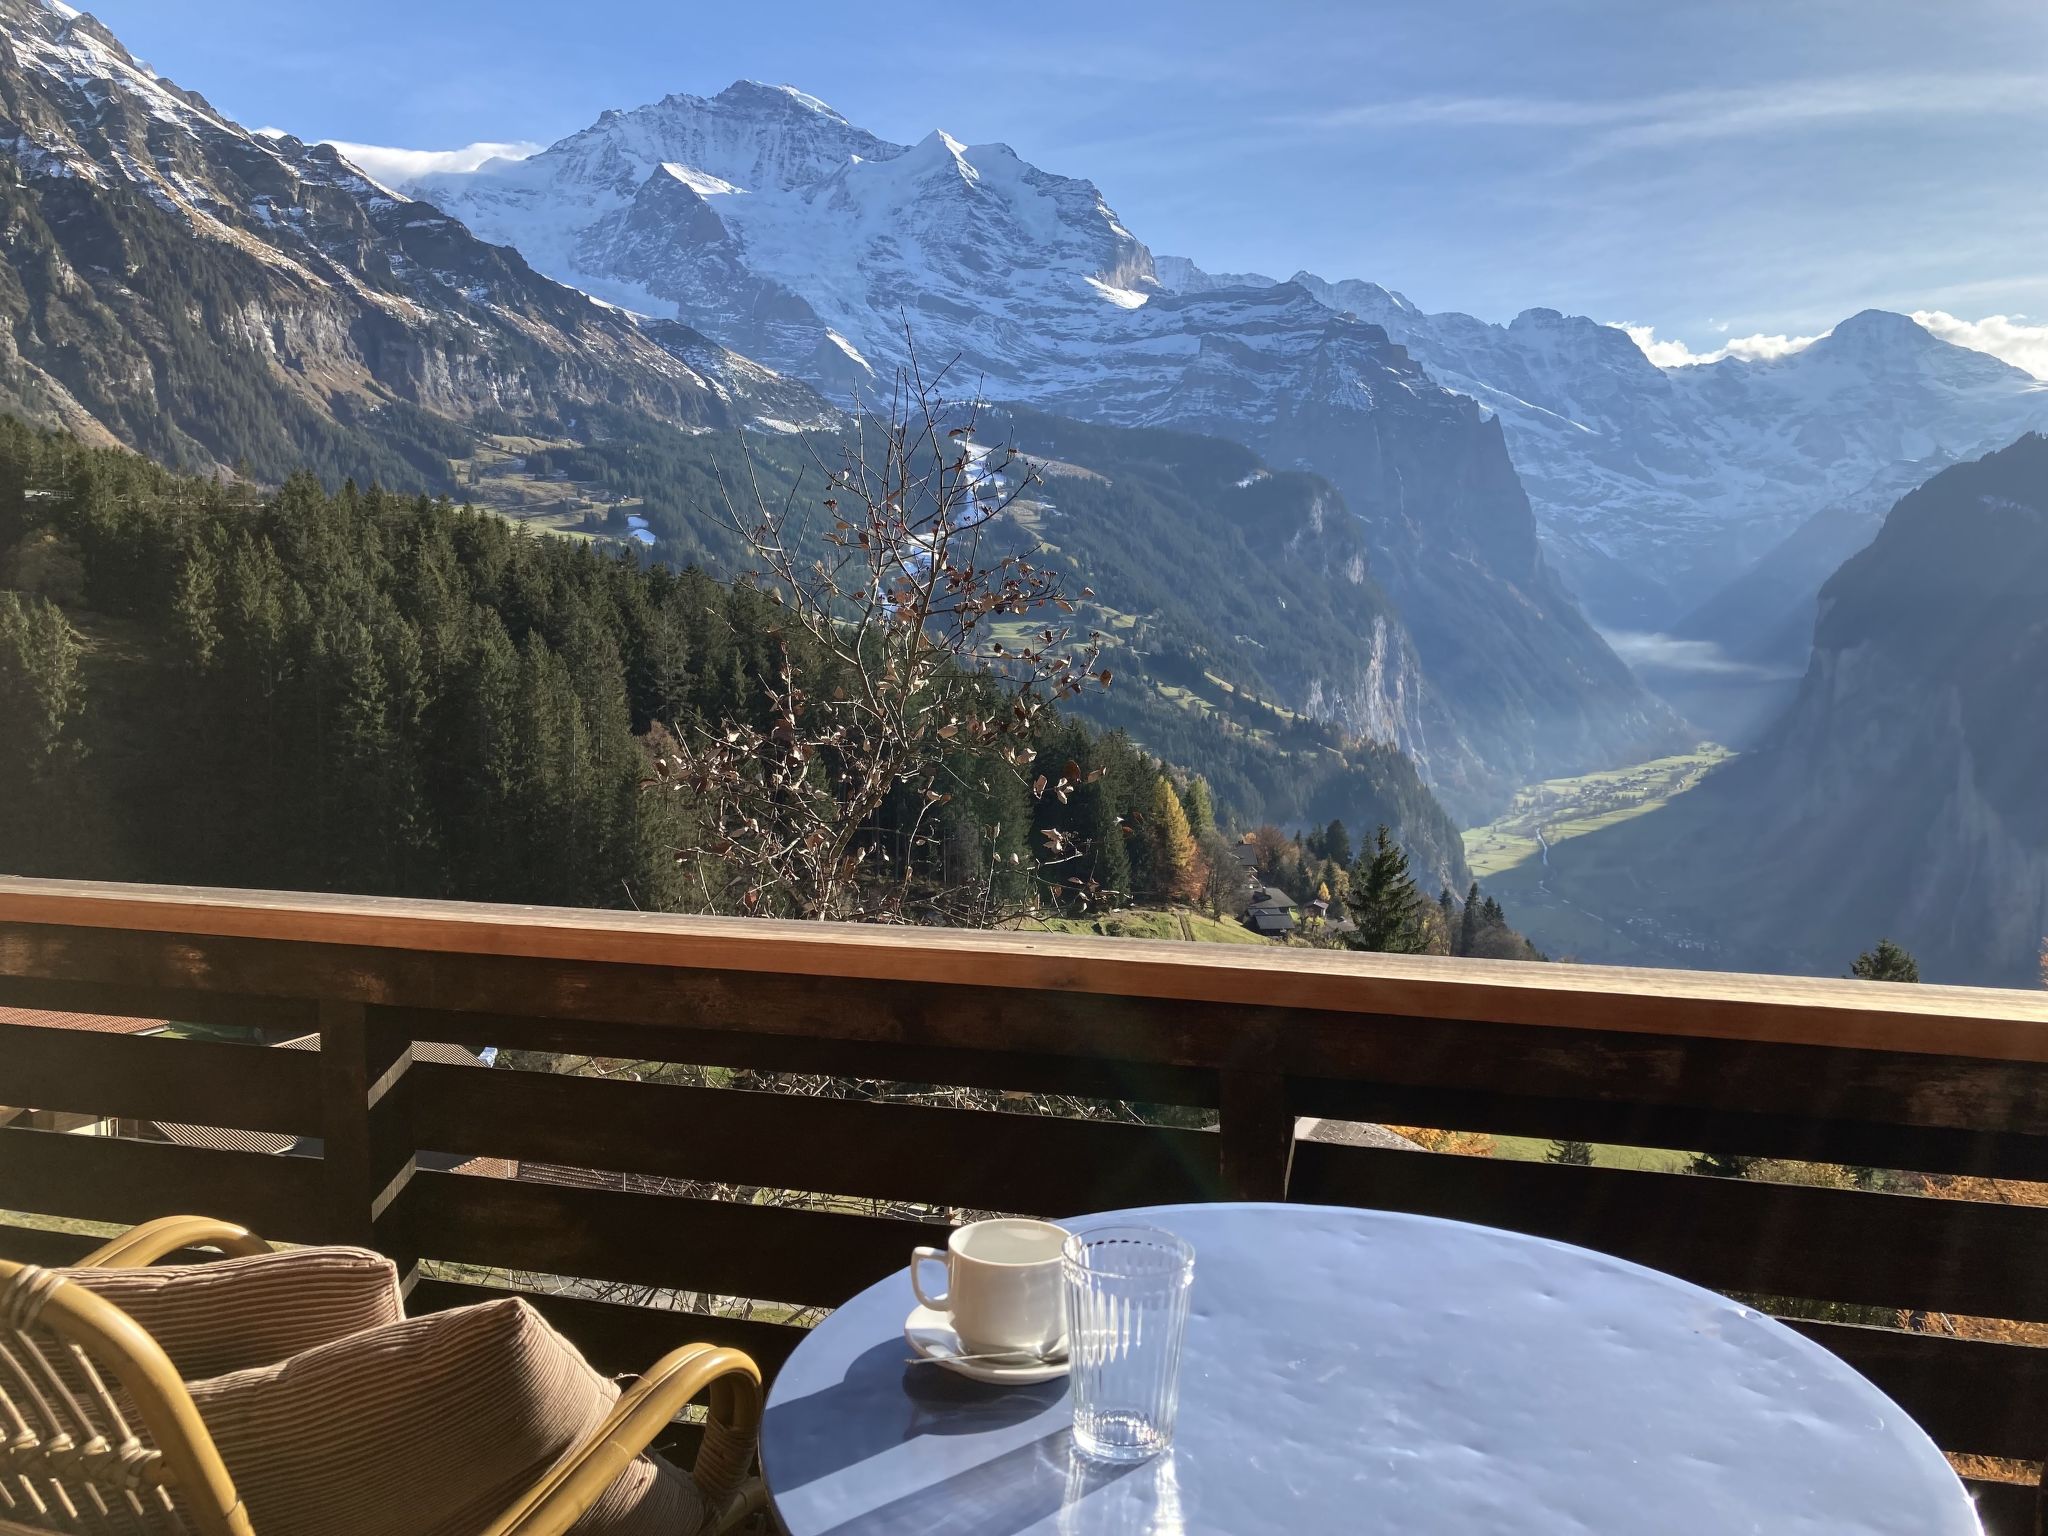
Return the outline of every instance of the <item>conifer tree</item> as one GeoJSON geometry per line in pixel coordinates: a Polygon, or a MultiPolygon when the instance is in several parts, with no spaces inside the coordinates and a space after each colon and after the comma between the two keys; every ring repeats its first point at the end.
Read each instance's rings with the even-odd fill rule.
{"type": "Polygon", "coordinates": [[[1348,831],[1341,819],[1333,818],[1324,830],[1322,837],[1321,858],[1347,869],[1353,862],[1353,851],[1348,831]]]}
{"type": "Polygon", "coordinates": [[[1209,784],[1202,775],[1193,775],[1181,796],[1189,829],[1197,840],[1215,829],[1213,798],[1209,784]]]}
{"type": "Polygon", "coordinates": [[[1872,950],[1861,953],[1852,965],[1851,976],[1860,979],[1899,983],[1917,983],[1920,979],[1916,961],[1910,953],[1888,938],[1881,938],[1872,950]]]}
{"type": "Polygon", "coordinates": [[[1347,900],[1356,928],[1348,938],[1350,947],[1371,952],[1412,954],[1422,952],[1427,943],[1420,912],[1426,904],[1413,879],[1405,851],[1395,842],[1388,827],[1382,823],[1377,829],[1373,847],[1360,856],[1347,900]]]}
{"type": "Polygon", "coordinates": [[[1157,780],[1148,831],[1152,853],[1152,876],[1161,899],[1172,902],[1190,902],[1201,895],[1196,846],[1184,809],[1170,779],[1161,774],[1157,780]]]}
{"type": "Polygon", "coordinates": [[[1479,885],[1475,880],[1469,887],[1458,929],[1454,952],[1457,956],[1471,956],[1477,951],[1482,915],[1479,885]]]}
{"type": "Polygon", "coordinates": [[[1591,1166],[1593,1162],[1592,1147],[1588,1142],[1573,1140],[1553,1139],[1546,1154],[1546,1160],[1550,1163],[1571,1166],[1591,1166]]]}

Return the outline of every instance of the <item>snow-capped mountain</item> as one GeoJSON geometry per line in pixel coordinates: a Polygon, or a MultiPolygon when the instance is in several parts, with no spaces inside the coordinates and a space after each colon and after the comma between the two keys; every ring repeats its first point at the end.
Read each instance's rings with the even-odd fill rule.
{"type": "Polygon", "coordinates": [[[679,327],[663,346],[626,315],[536,274],[517,254],[478,240],[458,222],[376,183],[328,148],[248,131],[135,60],[99,22],[52,0],[0,0],[0,139],[13,172],[0,185],[5,327],[0,329],[0,404],[36,419],[139,448],[173,464],[200,468],[248,459],[260,474],[281,474],[299,464],[441,486],[465,424],[484,414],[527,423],[555,422],[593,410],[629,411],[687,426],[739,425],[760,417],[830,419],[817,395],[679,327]]]}
{"type": "MultiPolygon", "coordinates": [[[[1669,630],[1815,515],[1850,501],[1868,505],[1869,531],[1905,486],[1887,475],[1894,465],[1982,453],[2048,421],[2048,386],[1996,358],[1942,341],[1906,317],[1875,310],[1854,315],[1812,345],[1781,357],[1659,368],[1621,330],[1586,318],[1531,308],[1503,326],[1455,312],[1427,314],[1398,293],[1362,280],[1331,283],[1303,272],[1290,280],[1330,306],[1382,327],[1445,385],[1471,395],[1500,417],[1552,558],[1598,620],[1618,628],[1669,630]]],[[[1207,292],[1223,281],[1177,258],[1160,258],[1155,267],[1183,292],[1207,292]]]]}
{"type": "MultiPolygon", "coordinates": [[[[1091,183],[1038,170],[1003,145],[966,146],[938,131],[912,146],[883,142],[801,91],[743,81],[711,98],[680,95],[600,120],[531,158],[421,179],[408,190],[525,254],[541,270],[611,301],[676,319],[841,397],[891,382],[914,348],[925,374],[949,366],[955,388],[1119,426],[1171,426],[1238,439],[1280,464],[1326,474],[1368,528],[1374,572],[1393,595],[1452,724],[1430,735],[1414,710],[1401,742],[1466,809],[1484,806],[1527,778],[1602,766],[1670,735],[1677,727],[1592,630],[1547,565],[1497,427],[1423,371],[1383,329],[1339,316],[1300,288],[1257,279],[1201,280],[1190,263],[1170,263],[1165,276],[1091,183]]],[[[1289,700],[1292,707],[1360,726],[1387,714],[1386,698],[1327,696],[1289,700]]]]}
{"type": "Polygon", "coordinates": [[[930,367],[950,362],[967,382],[986,377],[990,391],[1013,399],[1041,397],[1116,317],[1158,290],[1149,252],[1120,224],[1092,183],[1039,171],[1002,144],[966,146],[937,130],[913,146],[884,142],[798,90],[743,81],[710,98],[682,95],[601,119],[528,160],[491,160],[472,173],[425,177],[410,190],[460,217],[484,238],[512,245],[554,277],[640,311],[678,317],[772,367],[846,389],[889,377],[906,359],[906,326],[930,367]]]}

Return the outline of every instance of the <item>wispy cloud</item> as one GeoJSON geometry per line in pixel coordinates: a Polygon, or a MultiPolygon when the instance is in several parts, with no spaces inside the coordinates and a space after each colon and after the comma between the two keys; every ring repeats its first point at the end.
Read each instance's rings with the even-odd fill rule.
{"type": "Polygon", "coordinates": [[[1697,352],[1681,339],[1660,339],[1655,336],[1653,326],[1618,323],[1614,327],[1625,332],[1653,364],[1663,368],[1691,366],[1716,362],[1729,358],[1751,361],[1768,360],[1798,352],[1821,338],[1817,335],[1793,336],[1761,333],[1731,339],[1719,347],[1705,352],[1697,352]]]}
{"type": "Polygon", "coordinates": [[[2048,72],[1980,72],[1976,73],[1876,74],[1794,79],[1742,87],[1689,89],[1621,97],[1581,98],[1509,95],[1415,96],[1358,103],[1285,119],[1293,127],[1330,132],[1361,128],[1434,130],[1449,127],[1508,128],[1578,133],[1582,160],[1624,151],[1768,133],[1802,125],[1870,118],[1969,116],[1992,114],[2048,115],[2048,72]]]}
{"type": "Polygon", "coordinates": [[[2048,380],[2048,324],[2028,324],[2025,316],[1992,315],[1976,321],[1965,320],[1941,310],[1915,310],[1911,317],[1934,335],[1953,344],[1985,352],[2022,369],[2043,380],[2048,380]]]}
{"type": "Polygon", "coordinates": [[[1704,676],[1719,676],[1767,679],[1798,675],[1785,670],[1739,661],[1729,656],[1719,644],[1709,641],[1682,638],[1663,633],[1602,630],[1602,636],[1613,651],[1632,667],[1644,670],[1704,676]]]}
{"type": "Polygon", "coordinates": [[[433,173],[470,173],[491,159],[523,160],[539,152],[543,146],[529,141],[499,142],[477,142],[457,149],[441,150],[421,150],[363,144],[329,139],[325,141],[375,179],[388,185],[399,185],[433,173]]]}

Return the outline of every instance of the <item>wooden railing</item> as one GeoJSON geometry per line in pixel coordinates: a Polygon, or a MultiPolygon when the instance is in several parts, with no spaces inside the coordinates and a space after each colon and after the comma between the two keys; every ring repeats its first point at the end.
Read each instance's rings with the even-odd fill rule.
{"type": "MultiPolygon", "coordinates": [[[[408,1268],[413,1308],[444,1308],[522,1287],[607,1371],[627,1371],[691,1336],[741,1344],[772,1370],[802,1336],[802,1309],[831,1306],[899,1266],[957,1210],[1068,1214],[1141,1203],[1232,1197],[1365,1205],[1467,1219],[1582,1243],[1734,1293],[1767,1298],[1888,1391],[1949,1451],[2029,1464],[2048,1454],[2048,1351],[1945,1316],[2048,1325],[2048,1213],[2004,1181],[2048,1181],[2048,995],[1986,990],[752,921],[0,879],[0,1004],[320,1033],[321,1052],[0,1026],[0,1104],[320,1137],[320,1156],[280,1156],[10,1128],[0,1131],[0,1212],[0,1254],[60,1263],[89,1245],[42,1218],[127,1222],[186,1209],[231,1218],[281,1240],[371,1242],[408,1268]],[[1299,1116],[1969,1176],[1975,1199],[1297,1141],[1299,1116]],[[413,1059],[418,1041],[980,1090],[952,1105],[491,1070],[413,1059]],[[644,1175],[614,1189],[465,1175],[433,1153],[644,1175]],[[1183,1128],[1022,1112],[1026,1096],[1181,1107],[1183,1128]],[[615,1289],[754,1301],[710,1316],[618,1302],[615,1289]],[[1870,1325],[1913,1313],[1915,1328],[1870,1325]]],[[[1989,1530],[2035,1530],[2036,1489],[2013,1481],[1981,1487],[1989,1530]]]]}

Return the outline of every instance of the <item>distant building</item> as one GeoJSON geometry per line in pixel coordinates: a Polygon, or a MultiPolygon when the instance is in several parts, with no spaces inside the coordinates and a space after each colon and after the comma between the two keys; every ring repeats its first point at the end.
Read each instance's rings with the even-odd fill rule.
{"type": "Polygon", "coordinates": [[[1277,888],[1261,887],[1254,890],[1245,914],[1246,925],[1254,932],[1266,937],[1283,937],[1294,931],[1297,924],[1297,905],[1291,896],[1277,888]]]}

